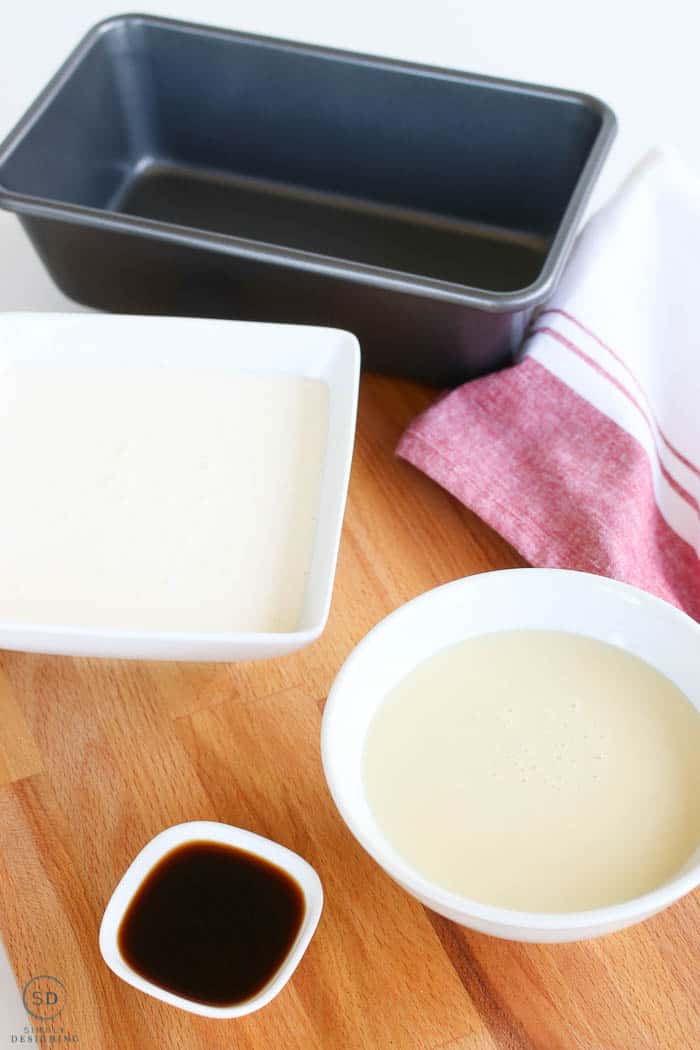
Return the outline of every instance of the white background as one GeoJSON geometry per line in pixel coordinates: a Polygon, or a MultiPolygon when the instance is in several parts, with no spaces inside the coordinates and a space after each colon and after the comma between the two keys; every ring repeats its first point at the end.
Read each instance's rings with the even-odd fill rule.
{"type": "MultiPolygon", "coordinates": [[[[700,6],[693,0],[591,0],[575,3],[557,0],[421,0],[413,4],[376,0],[256,0],[246,3],[217,0],[151,0],[143,9],[153,13],[371,53],[582,90],[600,96],[615,109],[619,122],[618,136],[592,202],[599,204],[649,146],[660,143],[676,146],[691,168],[700,174],[700,122],[696,111],[700,102],[700,6]]],[[[0,138],[4,136],[87,28],[102,17],[129,9],[91,0],[6,0],[0,7],[0,138]]],[[[0,214],[0,309],[74,309],[52,286],[13,216],[0,214]]],[[[3,973],[8,973],[0,952],[0,1048],[24,1020],[15,997],[2,997],[3,973]]]]}

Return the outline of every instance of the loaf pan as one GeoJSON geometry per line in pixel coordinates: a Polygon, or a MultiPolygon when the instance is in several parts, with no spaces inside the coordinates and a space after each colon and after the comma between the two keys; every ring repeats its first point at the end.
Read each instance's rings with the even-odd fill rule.
{"type": "Polygon", "coordinates": [[[15,211],[59,289],[80,303],[108,311],[234,318],[329,325],[350,330],[360,339],[365,367],[446,386],[499,367],[515,352],[533,310],[552,294],[566,260],[584,205],[615,133],[611,109],[590,96],[226,31],[141,15],[111,17],[91,29],[0,148],[0,206],[15,211]]]}

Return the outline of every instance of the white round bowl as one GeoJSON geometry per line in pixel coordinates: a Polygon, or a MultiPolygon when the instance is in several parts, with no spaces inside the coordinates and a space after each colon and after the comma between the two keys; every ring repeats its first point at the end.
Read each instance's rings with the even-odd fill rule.
{"type": "Polygon", "coordinates": [[[506,939],[535,942],[558,942],[580,940],[609,933],[648,918],[700,884],[700,842],[690,861],[672,879],[643,896],[606,907],[574,913],[527,913],[486,905],[442,888],[413,869],[386,840],[367,803],[363,780],[364,741],[373,714],[389,690],[416,665],[443,648],[471,636],[505,630],[522,629],[560,630],[585,635],[620,647],[642,658],[670,678],[700,711],[700,625],[671,605],[635,588],[599,576],[554,569],[516,569],[474,575],[432,590],[398,608],[368,633],[346,660],[332,687],[324,713],[321,742],[324,771],[334,801],[355,838],[395,881],[429,908],[465,926],[506,939]]]}

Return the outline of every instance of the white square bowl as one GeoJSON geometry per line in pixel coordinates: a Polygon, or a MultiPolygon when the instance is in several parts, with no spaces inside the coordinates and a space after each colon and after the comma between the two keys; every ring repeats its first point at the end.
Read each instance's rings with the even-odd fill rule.
{"type": "Polygon", "coordinates": [[[0,648],[70,655],[150,659],[235,661],[280,656],[305,646],[317,638],[325,627],[329,612],[354,442],[360,362],[359,344],[352,334],[331,328],[168,317],[8,313],[0,316],[0,369],[46,366],[90,369],[102,367],[157,368],[192,366],[229,369],[233,372],[277,372],[321,380],[328,388],[328,428],[314,541],[298,629],[286,632],[195,632],[115,629],[73,625],[0,621],[0,648]]]}
{"type": "Polygon", "coordinates": [[[135,858],[116,887],[106,907],[99,932],[99,945],[104,960],[114,973],[133,987],[160,1000],[189,1012],[212,1018],[228,1019],[254,1012],[269,1003],[284,987],[296,969],[317,927],[323,907],[323,892],[320,880],[314,869],[296,853],[273,841],[243,829],[213,821],[191,821],[167,828],[150,841],[135,858]],[[200,841],[217,842],[239,849],[268,861],[291,876],[301,889],[305,906],[304,916],[296,938],[283,962],[267,984],[253,997],[235,1005],[224,1007],[211,1006],[175,994],[142,977],[122,957],[118,942],[119,928],[133,898],[151,871],[171,851],[187,843],[200,841]]]}

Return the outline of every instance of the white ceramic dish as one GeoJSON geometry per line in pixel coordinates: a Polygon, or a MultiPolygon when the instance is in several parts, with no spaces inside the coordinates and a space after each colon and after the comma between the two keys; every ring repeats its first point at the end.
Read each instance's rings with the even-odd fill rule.
{"type": "Polygon", "coordinates": [[[594,575],[560,570],[522,569],[480,574],[429,591],[401,607],[378,624],[355,648],[338,674],[327,701],[322,726],[322,755],[325,774],[335,803],[356,838],[390,876],[425,905],[456,922],[482,932],[507,939],[536,942],[574,941],[608,933],[648,918],[700,884],[700,843],[692,858],[675,877],[644,896],[611,906],[578,913],[527,913],[485,905],[446,890],[424,878],[404,861],[383,836],[365,797],[362,768],[365,736],[375,710],[391,687],[420,662],[445,647],[469,636],[510,629],[560,630],[586,635],[621,647],[647,661],[671,679],[700,710],[700,626],[673,606],[632,587],[594,575]]]}
{"type": "MultiPolygon", "coordinates": [[[[67,314],[7,314],[0,316],[0,367],[65,366],[69,368],[129,367],[164,368],[181,365],[228,368],[233,371],[278,372],[319,379],[326,383],[329,391],[328,432],[314,542],[300,621],[296,630],[282,633],[246,632],[212,633],[103,629],[81,625],[0,622],[0,648],[77,655],[184,660],[243,660],[284,655],[309,643],[320,635],[328,618],[353,448],[359,376],[359,347],[354,335],[338,330],[300,326],[176,318],[67,314]]],[[[222,566],[222,582],[235,570],[235,566],[222,566]]]]}
{"type": "Polygon", "coordinates": [[[99,931],[99,945],[104,960],[116,975],[137,989],[169,1004],[190,1012],[213,1018],[226,1019],[242,1016],[257,1010],[269,1003],[282,989],[291,977],[305,952],[318,924],[323,906],[323,892],[321,882],[313,868],[297,854],[273,841],[243,829],[212,821],[192,821],[173,826],[160,833],[143,848],[123,875],[107,905],[99,931]],[[299,885],[304,895],[305,913],[298,935],[283,963],[269,982],[258,994],[242,1003],[227,1007],[217,1007],[195,1002],[170,992],[141,977],[123,959],[118,946],[119,927],[133,897],[149,873],[162,858],[174,849],[187,842],[214,841],[238,848],[263,858],[289,874],[299,885]]]}

